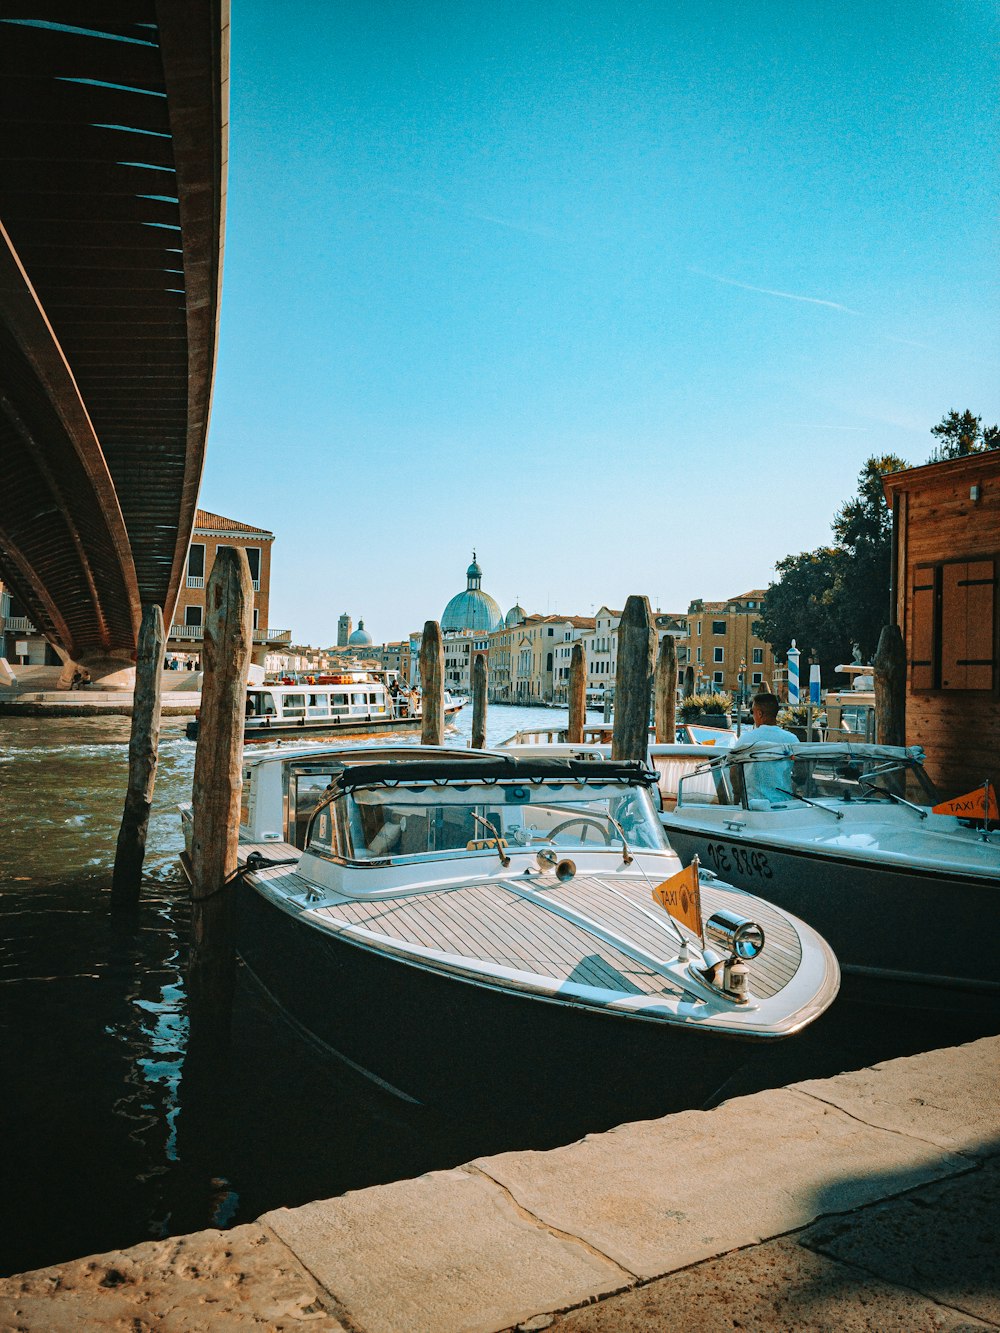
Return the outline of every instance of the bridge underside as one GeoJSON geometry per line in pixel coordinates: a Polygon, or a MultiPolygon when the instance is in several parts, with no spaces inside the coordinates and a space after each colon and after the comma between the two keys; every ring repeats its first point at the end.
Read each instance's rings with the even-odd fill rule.
{"type": "Polygon", "coordinates": [[[206,439],[217,334],[224,215],[228,84],[228,0],[29,0],[0,19],[0,573],[45,635],[75,661],[134,657],[142,605],[159,604],[168,619],[178,595],[194,519],[206,439]]]}

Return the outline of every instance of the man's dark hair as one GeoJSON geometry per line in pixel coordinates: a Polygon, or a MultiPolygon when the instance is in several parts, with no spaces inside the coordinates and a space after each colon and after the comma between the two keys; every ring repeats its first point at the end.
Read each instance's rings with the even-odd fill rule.
{"type": "Polygon", "coordinates": [[[780,700],[776,695],[766,692],[762,692],[754,696],[752,700],[752,705],[760,708],[762,712],[775,718],[780,707],[780,700]]]}

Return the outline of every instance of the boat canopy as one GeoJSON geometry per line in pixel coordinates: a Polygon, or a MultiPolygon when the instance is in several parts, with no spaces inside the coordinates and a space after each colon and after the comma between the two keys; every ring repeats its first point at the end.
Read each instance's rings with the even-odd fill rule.
{"type": "Polygon", "coordinates": [[[738,746],[710,757],[706,755],[706,763],[719,766],[755,760],[764,760],[785,758],[791,755],[798,759],[874,761],[922,764],[925,756],[921,746],[901,747],[874,744],[843,742],[814,742],[807,744],[759,742],[744,746],[738,746]]]}
{"type": "Polygon", "coordinates": [[[332,776],[336,793],[363,786],[429,783],[491,782],[502,780],[540,783],[545,781],[598,782],[605,784],[620,782],[649,787],[656,784],[658,776],[639,761],[608,761],[596,766],[592,761],[566,758],[534,757],[467,757],[456,751],[456,758],[452,763],[441,759],[373,763],[346,767],[332,776]]]}

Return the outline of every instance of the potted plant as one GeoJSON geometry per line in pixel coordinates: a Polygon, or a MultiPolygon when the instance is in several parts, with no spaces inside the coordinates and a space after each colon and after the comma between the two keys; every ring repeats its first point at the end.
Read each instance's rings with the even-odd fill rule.
{"type": "Polygon", "coordinates": [[[711,693],[686,696],[679,705],[679,717],[682,723],[725,729],[730,729],[730,711],[732,700],[730,694],[719,691],[711,693]]]}

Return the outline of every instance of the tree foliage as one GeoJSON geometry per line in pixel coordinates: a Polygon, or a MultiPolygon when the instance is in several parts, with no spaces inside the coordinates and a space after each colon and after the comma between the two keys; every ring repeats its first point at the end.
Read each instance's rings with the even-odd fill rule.
{"type": "Polygon", "coordinates": [[[802,652],[814,652],[831,684],[834,666],[850,659],[856,643],[867,661],[875,651],[881,629],[888,619],[891,548],[891,514],[883,496],[881,476],[909,466],[895,454],[869,458],[859,474],[857,494],[843,505],[832,522],[835,545],[780,560],[776,567],[779,578],[768,587],[757,632],[779,653],[784,655],[794,637],[802,652]]]}
{"type": "Polygon", "coordinates": [[[955,410],[949,411],[938,424],[931,428],[931,433],[938,441],[929,461],[933,462],[960,457],[987,450],[1000,448],[1000,429],[997,425],[982,427],[982,417],[973,415],[967,408],[962,414],[955,410]]]}
{"type": "Polygon", "coordinates": [[[794,640],[804,656],[813,655],[832,675],[832,667],[851,658],[851,638],[843,622],[840,604],[840,593],[847,557],[844,551],[836,547],[821,547],[815,550],[787,556],[776,564],[778,579],[770,584],[763,601],[760,619],[754,623],[754,632],[783,656],[794,640]]]}
{"type": "MultiPolygon", "coordinates": [[[[865,660],[872,660],[882,627],[888,623],[892,520],[882,489],[882,476],[909,466],[904,460],[892,454],[869,458],[859,474],[857,493],[839,509],[832,522],[834,545],[786,557],[776,564],[777,579],[769,585],[754,631],[783,656],[794,638],[803,653],[814,653],[822,665],[825,678],[837,663],[849,660],[855,644],[865,660]]],[[[983,427],[981,417],[952,409],[930,431],[937,441],[930,463],[1000,448],[1000,428],[996,425],[983,427]]]]}

